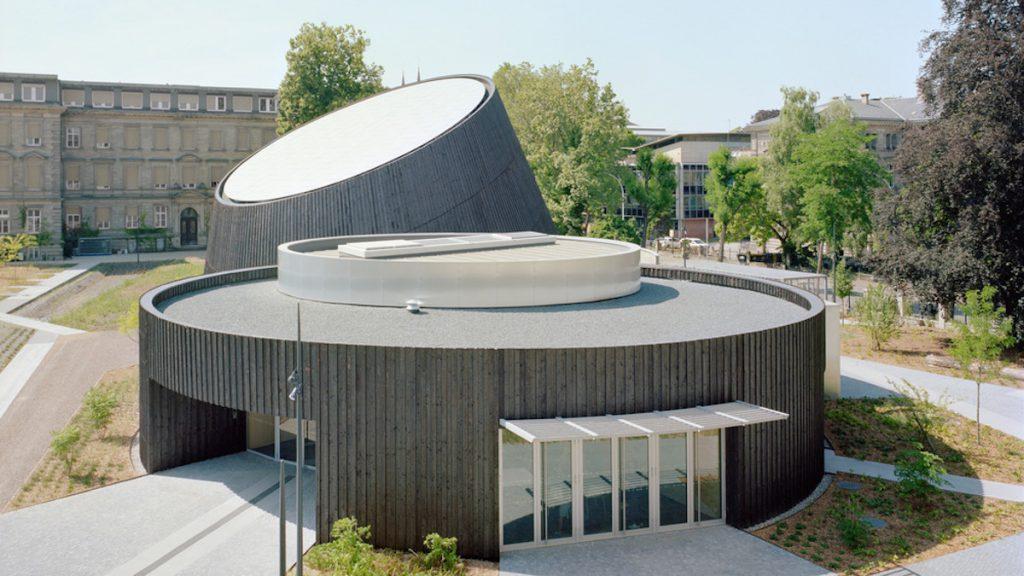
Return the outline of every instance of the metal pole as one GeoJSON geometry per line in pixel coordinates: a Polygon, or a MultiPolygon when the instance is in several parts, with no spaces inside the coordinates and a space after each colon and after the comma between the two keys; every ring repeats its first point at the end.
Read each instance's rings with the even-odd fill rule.
{"type": "Polygon", "coordinates": [[[301,306],[297,303],[297,334],[296,347],[297,369],[296,404],[297,433],[296,478],[297,502],[296,517],[296,535],[297,543],[296,576],[303,576],[303,476],[305,441],[303,418],[303,391],[304,369],[301,341],[301,306]]]}
{"type": "MultiPolygon", "coordinates": [[[[287,571],[286,552],[286,496],[284,488],[285,486],[285,465],[283,460],[279,459],[279,576],[285,576],[287,571]]],[[[275,426],[277,425],[277,417],[274,416],[275,426]]]]}

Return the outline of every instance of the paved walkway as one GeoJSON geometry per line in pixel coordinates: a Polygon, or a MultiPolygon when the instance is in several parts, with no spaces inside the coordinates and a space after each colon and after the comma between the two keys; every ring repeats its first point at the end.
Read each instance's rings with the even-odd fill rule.
{"type": "Polygon", "coordinates": [[[1024,533],[1019,533],[972,548],[906,566],[907,574],[915,576],[1019,576],[1024,573],[1024,533]]]}
{"type": "MultiPolygon", "coordinates": [[[[974,421],[976,414],[976,384],[968,380],[843,356],[841,360],[841,396],[850,398],[887,396],[896,393],[890,381],[897,382],[904,378],[913,384],[927,390],[932,400],[937,402],[944,394],[950,401],[949,409],[974,421]]],[[[981,423],[1024,440],[1024,390],[983,383],[981,389],[981,423]]]]}
{"type": "Polygon", "coordinates": [[[0,313],[8,313],[30,301],[71,280],[72,280],[85,272],[95,264],[80,262],[32,286],[26,287],[17,293],[0,300],[0,313]]]}
{"type": "MultiPolygon", "coordinates": [[[[0,515],[0,540],[4,546],[0,559],[0,574],[59,574],[63,576],[142,574],[276,575],[278,566],[278,463],[246,452],[148,475],[84,493],[0,515]]],[[[304,545],[311,546],[315,539],[315,473],[306,469],[304,479],[304,545]]],[[[290,520],[287,528],[289,565],[295,559],[294,480],[288,480],[286,496],[290,520]]],[[[294,477],[294,467],[288,468],[288,477],[294,477]]]]}
{"type": "MultiPolygon", "coordinates": [[[[942,476],[948,483],[939,487],[943,490],[1018,502],[1024,502],[1024,485],[1020,485],[948,474],[942,476]]],[[[894,471],[895,467],[889,464],[860,460],[836,455],[834,451],[825,449],[825,471],[829,473],[843,472],[893,481],[897,481],[894,471]]]]}
{"type": "Polygon", "coordinates": [[[820,576],[832,573],[787,551],[740,530],[727,526],[710,527],[554,546],[502,553],[500,566],[502,576],[620,576],[625,575],[652,576],[698,574],[705,576],[747,575],[772,576],[820,576]]]}
{"type": "Polygon", "coordinates": [[[109,370],[128,367],[138,362],[137,344],[125,335],[117,332],[98,332],[59,337],[13,399],[0,421],[0,511],[17,492],[48,448],[52,431],[62,428],[80,407],[83,396],[109,370]]]}

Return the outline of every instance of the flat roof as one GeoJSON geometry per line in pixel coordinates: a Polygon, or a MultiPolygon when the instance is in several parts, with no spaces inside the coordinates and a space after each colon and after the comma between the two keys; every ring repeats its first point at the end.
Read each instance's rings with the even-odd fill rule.
{"type": "MultiPolygon", "coordinates": [[[[380,346],[439,348],[571,348],[656,344],[704,339],[762,330],[800,321],[812,313],[798,305],[758,292],[679,280],[643,278],[640,290],[629,296],[589,303],[509,308],[426,308],[418,315],[399,308],[302,301],[303,339],[314,342],[380,346]]],[[[295,313],[298,300],[278,291],[276,278],[231,284],[187,293],[160,303],[159,308],[171,321],[219,332],[278,339],[295,339],[295,313]]]]}
{"type": "MultiPolygon", "coordinates": [[[[597,241],[587,238],[558,237],[545,235],[540,235],[527,239],[535,242],[511,243],[505,246],[498,244],[475,250],[470,245],[464,250],[442,251],[418,253],[414,250],[385,257],[390,261],[447,262],[499,262],[568,260],[626,252],[631,247],[635,249],[636,245],[597,241]]],[[[359,254],[349,254],[340,246],[353,246],[357,244],[339,245],[339,250],[318,250],[307,253],[318,256],[349,258],[359,258],[359,254]]],[[[452,238],[466,238],[462,236],[452,238]]]]}
{"type": "Polygon", "coordinates": [[[479,79],[468,77],[448,77],[404,86],[365,99],[325,115],[298,128],[279,138],[244,161],[225,179],[222,190],[226,197],[237,202],[258,202],[278,199],[324,187],[368,171],[421,147],[457,124],[477,108],[487,95],[486,85],[479,79]]]}

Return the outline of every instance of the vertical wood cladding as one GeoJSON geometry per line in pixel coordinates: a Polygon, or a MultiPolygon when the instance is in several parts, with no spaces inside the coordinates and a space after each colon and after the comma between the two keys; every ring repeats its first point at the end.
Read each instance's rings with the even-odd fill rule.
{"type": "Polygon", "coordinates": [[[215,195],[206,270],[212,272],[275,264],[277,245],[294,240],[344,235],[419,232],[500,232],[528,230],[554,234],[553,223],[499,96],[488,78],[477,78],[486,83],[488,96],[476,111],[448,131],[414,151],[364,173],[317,190],[267,202],[237,203],[223,197],[221,188],[230,175],[225,177],[215,195]]]}
{"type": "MultiPolygon", "coordinates": [[[[727,430],[727,522],[742,527],[767,519],[797,503],[813,490],[822,477],[824,330],[822,304],[811,295],[781,284],[674,268],[644,268],[646,276],[679,279],[757,291],[786,299],[810,311],[806,319],[763,331],[689,342],[587,349],[443,349],[305,343],[308,368],[305,413],[317,421],[318,537],[325,539],[334,520],[350,514],[373,526],[375,545],[416,550],[429,531],[458,536],[460,551],[470,557],[497,558],[499,548],[498,419],[568,417],[663,410],[741,400],[789,413],[789,420],[727,430]]],[[[294,342],[216,333],[174,323],[155,309],[161,301],[180,294],[227,283],[274,277],[276,268],[266,267],[188,279],[144,295],[140,312],[142,456],[147,469],[157,470],[241,448],[244,439],[235,410],[294,416],[294,405],[287,400],[286,376],[293,366],[294,342]]]]}

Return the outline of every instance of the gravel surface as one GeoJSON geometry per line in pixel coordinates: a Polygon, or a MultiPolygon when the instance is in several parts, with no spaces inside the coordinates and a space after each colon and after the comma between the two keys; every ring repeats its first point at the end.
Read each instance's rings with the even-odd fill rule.
{"type": "MultiPolygon", "coordinates": [[[[304,338],[308,341],[413,347],[464,348],[562,348],[616,346],[686,341],[756,331],[799,321],[809,314],[803,308],[780,299],[749,291],[675,280],[645,279],[640,291],[627,297],[591,303],[536,307],[484,309],[428,309],[414,315],[401,308],[359,306],[302,301],[304,338]]],[[[287,339],[294,339],[296,300],[277,291],[275,279],[228,285],[186,294],[163,303],[161,309],[175,321],[221,332],[287,339]]]]}

